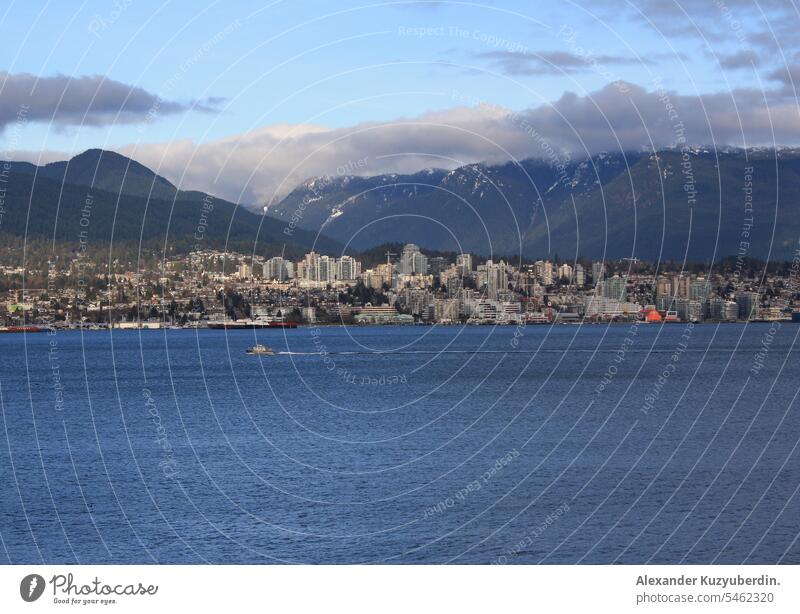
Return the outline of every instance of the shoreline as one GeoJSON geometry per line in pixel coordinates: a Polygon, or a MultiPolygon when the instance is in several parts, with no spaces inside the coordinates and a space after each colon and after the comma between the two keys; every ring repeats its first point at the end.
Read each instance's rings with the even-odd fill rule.
{"type": "Polygon", "coordinates": [[[566,326],[578,327],[589,326],[630,326],[638,323],[654,328],[667,326],[671,328],[691,324],[695,326],[800,324],[790,320],[774,320],[675,322],[647,322],[642,320],[597,322],[593,321],[537,323],[522,323],[514,322],[500,323],[494,322],[482,323],[380,324],[357,324],[323,323],[299,324],[295,327],[274,327],[252,328],[239,327],[223,328],[213,328],[206,326],[145,326],[138,328],[101,325],[68,327],[55,327],[49,324],[30,324],[25,326],[36,330],[0,330],[0,338],[9,335],[42,334],[54,334],[68,332],[133,332],[137,333],[155,331],[221,331],[226,332],[283,331],[322,328],[374,329],[397,328],[430,328],[435,327],[448,328],[489,327],[516,328],[566,326]]]}

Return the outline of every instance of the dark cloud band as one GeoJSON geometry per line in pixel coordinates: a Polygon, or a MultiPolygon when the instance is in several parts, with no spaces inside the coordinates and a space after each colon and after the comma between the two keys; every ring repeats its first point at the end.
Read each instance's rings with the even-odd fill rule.
{"type": "Polygon", "coordinates": [[[154,112],[165,115],[178,113],[194,107],[206,112],[213,109],[215,101],[184,104],[162,99],[158,96],[140,87],[133,86],[101,76],[70,77],[62,75],[47,77],[38,77],[33,74],[0,72],[0,129],[17,120],[21,109],[25,109],[27,121],[47,122],[58,125],[87,125],[94,126],[115,123],[134,123],[150,120],[154,112]]]}

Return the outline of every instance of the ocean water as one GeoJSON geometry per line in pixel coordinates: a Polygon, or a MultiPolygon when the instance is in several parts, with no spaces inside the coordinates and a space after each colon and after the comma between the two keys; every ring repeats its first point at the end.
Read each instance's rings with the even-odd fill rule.
{"type": "Polygon", "coordinates": [[[14,563],[680,563],[800,563],[800,415],[797,398],[800,382],[799,325],[612,325],[500,327],[305,327],[284,331],[166,330],[0,335],[0,561],[14,563]],[[264,357],[244,354],[255,341],[271,345],[280,354],[264,357]]]}

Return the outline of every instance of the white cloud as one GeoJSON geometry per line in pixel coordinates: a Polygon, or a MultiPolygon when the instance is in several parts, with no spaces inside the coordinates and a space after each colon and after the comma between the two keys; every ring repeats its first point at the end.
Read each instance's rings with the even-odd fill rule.
{"type": "MultiPolygon", "coordinates": [[[[602,151],[639,150],[653,143],[656,148],[679,145],[683,136],[688,144],[747,145],[800,145],[800,117],[796,104],[774,93],[765,94],[754,89],[699,96],[688,96],[619,82],[587,95],[567,93],[553,103],[537,106],[518,113],[487,105],[462,106],[389,122],[372,122],[334,129],[308,125],[278,125],[202,144],[187,140],[131,146],[119,149],[185,189],[203,190],[231,200],[260,206],[283,196],[304,179],[325,174],[352,174],[371,175],[390,172],[413,172],[430,166],[449,167],[479,161],[499,162],[511,158],[548,157],[550,151],[570,153],[572,157],[602,151]]],[[[463,95],[454,97],[454,102],[467,100],[463,95]]]]}

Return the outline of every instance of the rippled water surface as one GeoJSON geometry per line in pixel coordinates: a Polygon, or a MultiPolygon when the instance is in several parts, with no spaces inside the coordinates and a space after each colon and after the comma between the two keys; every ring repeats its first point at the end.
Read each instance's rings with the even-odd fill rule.
{"type": "Polygon", "coordinates": [[[285,331],[103,331],[0,336],[0,396],[3,402],[0,441],[0,557],[12,563],[246,563],[292,562],[633,563],[800,563],[800,418],[796,396],[800,385],[799,325],[676,325],[665,326],[447,327],[302,328],[285,331]],[[274,347],[276,356],[247,356],[244,350],[257,341],[274,347]]]}

